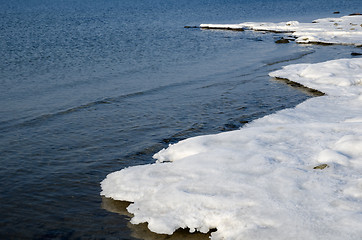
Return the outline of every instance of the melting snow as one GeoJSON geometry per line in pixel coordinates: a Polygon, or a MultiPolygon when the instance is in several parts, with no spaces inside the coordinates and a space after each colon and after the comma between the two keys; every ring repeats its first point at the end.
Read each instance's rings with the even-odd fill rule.
{"type": "MultiPolygon", "coordinates": [[[[299,64],[287,66],[280,70],[270,73],[272,77],[285,78],[326,93],[324,96],[312,98],[291,109],[287,109],[254,121],[239,130],[213,135],[194,137],[169,146],[154,155],[156,164],[131,167],[109,174],[101,184],[102,190],[101,195],[115,199],[132,202],[127,211],[134,214],[132,224],[148,222],[148,227],[153,232],[171,234],[178,228],[188,228],[192,231],[208,232],[210,228],[218,230],[210,235],[213,239],[361,239],[362,235],[362,66],[362,58],[329,61],[315,64],[299,64]],[[314,169],[321,164],[328,165],[323,169],[314,169]]],[[[290,30],[303,41],[304,37],[320,41],[331,41],[352,44],[361,43],[361,26],[356,26],[357,30],[351,30],[349,23],[355,20],[361,21],[362,17],[343,17],[339,18],[317,20],[316,23],[306,25],[296,22],[285,24],[242,24],[254,28],[290,30]],[[338,32],[338,27],[347,28],[348,36],[324,34],[331,30],[338,32]]]]}

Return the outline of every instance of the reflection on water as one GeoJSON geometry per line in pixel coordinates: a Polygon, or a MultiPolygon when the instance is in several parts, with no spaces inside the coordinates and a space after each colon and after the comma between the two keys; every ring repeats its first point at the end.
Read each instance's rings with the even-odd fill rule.
{"type": "MultiPolygon", "coordinates": [[[[159,234],[154,233],[150,231],[147,227],[147,223],[140,224],[136,225],[129,223],[127,225],[130,229],[132,231],[131,236],[135,238],[146,240],[182,240],[186,239],[191,240],[203,240],[210,239],[210,233],[206,234],[200,233],[198,232],[194,233],[190,233],[188,229],[180,229],[176,231],[173,235],[159,234]]],[[[106,210],[110,212],[117,213],[131,218],[134,216],[125,209],[131,204],[129,202],[113,200],[113,199],[102,196],[102,202],[101,207],[106,210]]]]}

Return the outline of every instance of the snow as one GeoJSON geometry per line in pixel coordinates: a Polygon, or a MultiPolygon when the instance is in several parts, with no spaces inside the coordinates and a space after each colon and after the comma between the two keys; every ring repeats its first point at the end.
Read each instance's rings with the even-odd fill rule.
{"type": "Polygon", "coordinates": [[[259,31],[289,32],[295,37],[297,43],[316,43],[339,44],[344,44],[362,46],[362,15],[357,15],[353,16],[345,16],[338,18],[330,18],[318,19],[310,23],[300,23],[297,21],[293,21],[277,23],[270,23],[246,22],[238,24],[201,24],[200,28],[233,29],[247,29],[259,31]]]}
{"type": "Polygon", "coordinates": [[[327,95],[310,99],[292,109],[287,109],[254,121],[240,130],[213,135],[203,136],[187,139],[162,150],[154,156],[157,160],[155,164],[132,167],[109,174],[102,184],[102,195],[115,199],[133,202],[127,209],[134,215],[133,224],[148,222],[150,230],[159,233],[172,234],[178,227],[205,232],[216,227],[216,232],[212,233],[212,239],[359,239],[362,235],[362,82],[362,58],[335,60],[321,63],[289,65],[280,70],[270,73],[271,76],[286,78],[327,93],[327,95]],[[321,164],[328,164],[328,168],[321,170],[313,168],[321,164]]]}
{"type": "MultiPolygon", "coordinates": [[[[101,183],[102,190],[101,195],[118,200],[133,202],[126,210],[135,215],[130,222],[135,224],[147,222],[150,230],[157,233],[172,234],[177,228],[189,228],[191,232],[198,231],[206,233],[211,229],[218,229],[210,235],[212,239],[283,239],[345,239],[356,240],[362,238],[362,62],[362,58],[335,60],[313,64],[298,64],[286,66],[279,70],[270,73],[270,77],[284,78],[326,93],[324,96],[312,98],[291,109],[286,109],[254,121],[239,130],[212,135],[190,138],[171,145],[155,154],[156,163],[147,165],[131,167],[109,174],[101,183]],[[327,163],[327,168],[322,169],[314,168],[327,163]]],[[[291,22],[289,27],[300,29],[298,22],[291,22]]]]}

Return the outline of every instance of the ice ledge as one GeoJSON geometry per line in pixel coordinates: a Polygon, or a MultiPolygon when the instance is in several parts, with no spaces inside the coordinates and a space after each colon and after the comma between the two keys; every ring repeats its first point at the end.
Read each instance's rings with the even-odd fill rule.
{"type": "Polygon", "coordinates": [[[296,43],[313,43],[336,44],[362,46],[362,15],[354,15],[352,16],[345,16],[338,18],[327,18],[314,20],[312,23],[300,23],[297,21],[282,22],[278,23],[262,22],[246,22],[238,24],[201,24],[199,28],[208,29],[242,30],[247,29],[257,31],[267,31],[283,33],[292,33],[292,36],[296,38],[296,43]]]}

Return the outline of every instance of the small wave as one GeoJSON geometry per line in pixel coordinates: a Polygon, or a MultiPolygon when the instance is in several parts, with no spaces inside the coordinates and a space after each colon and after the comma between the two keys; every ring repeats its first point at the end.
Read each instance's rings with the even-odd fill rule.
{"type": "Polygon", "coordinates": [[[296,53],[282,58],[277,58],[269,62],[264,63],[269,66],[270,66],[281,63],[288,62],[300,59],[307,55],[311,54],[315,52],[316,51],[313,50],[309,51],[296,53]]]}
{"type": "MultiPolygon", "coordinates": [[[[8,124],[11,122],[14,122],[14,120],[10,120],[5,122],[2,122],[1,125],[5,125],[4,126],[0,128],[0,130],[10,130],[11,128],[26,127],[33,126],[53,118],[56,117],[76,112],[85,109],[98,105],[104,104],[108,104],[112,103],[109,100],[105,99],[101,100],[92,102],[82,105],[71,108],[53,113],[42,114],[42,115],[35,117],[32,118],[9,126],[8,124]]],[[[20,119],[15,120],[16,121],[20,119]]]]}
{"type": "Polygon", "coordinates": [[[170,143],[175,143],[190,137],[196,136],[199,133],[204,129],[204,124],[200,123],[196,123],[191,126],[191,127],[184,130],[178,132],[169,137],[162,140],[162,142],[169,144],[170,143]]]}
{"type": "Polygon", "coordinates": [[[189,81],[183,82],[179,82],[160,86],[146,90],[140,91],[135,92],[114,97],[105,98],[73,107],[63,110],[58,111],[53,113],[48,113],[44,114],[34,117],[25,117],[17,119],[8,120],[6,121],[0,122],[0,131],[6,132],[12,129],[21,127],[25,127],[34,126],[40,124],[53,118],[70,114],[88,109],[97,106],[107,104],[113,104],[118,103],[124,100],[129,98],[153,94],[157,93],[161,91],[165,91],[177,87],[183,87],[186,85],[190,85],[199,82],[200,79],[194,79],[189,81]]]}

